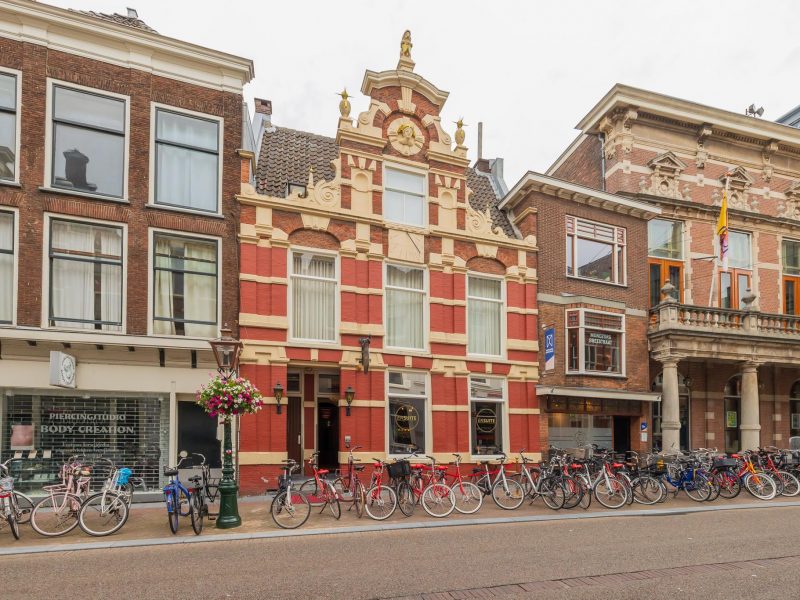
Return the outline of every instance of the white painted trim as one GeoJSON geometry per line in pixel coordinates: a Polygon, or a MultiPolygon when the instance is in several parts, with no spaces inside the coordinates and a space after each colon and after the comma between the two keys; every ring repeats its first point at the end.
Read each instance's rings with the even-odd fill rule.
{"type": "Polygon", "coordinates": [[[538,396],[552,395],[554,396],[581,397],[603,399],[619,399],[631,401],[661,402],[661,394],[656,393],[638,392],[631,392],[619,389],[602,389],[582,387],[577,388],[559,386],[537,385],[536,392],[538,396]]]}
{"type": "MultiPolygon", "coordinates": [[[[154,256],[155,246],[154,241],[155,235],[160,233],[181,238],[192,239],[212,240],[216,242],[217,248],[217,319],[216,328],[220,329],[222,322],[222,290],[223,272],[222,249],[223,239],[216,236],[155,227],[148,227],[147,264],[148,271],[147,280],[147,336],[153,336],[154,296],[154,256]]],[[[193,339],[202,340],[207,343],[207,338],[187,337],[188,336],[159,336],[168,339],[193,339]]]]}
{"type": "Polygon", "coordinates": [[[105,334],[115,333],[125,337],[127,330],[127,284],[129,251],[128,242],[128,224],[124,222],[117,222],[84,217],[77,217],[65,214],[45,212],[42,251],[42,286],[41,290],[42,322],[42,329],[54,331],[87,332],[85,328],[49,327],[50,277],[50,266],[49,262],[51,221],[54,220],[70,221],[78,223],[86,223],[114,227],[122,230],[122,287],[121,310],[121,328],[119,332],[112,332],[101,330],[90,330],[105,334]]]}
{"type": "Polygon", "coordinates": [[[627,337],[625,313],[619,313],[581,307],[579,308],[564,308],[564,327],[565,375],[578,375],[619,378],[625,378],[627,373],[626,364],[626,349],[627,337]],[[621,334],[620,349],[620,373],[610,372],[590,371],[584,370],[585,360],[585,342],[582,333],[586,331],[585,316],[587,312],[591,313],[608,315],[621,318],[621,325],[619,330],[598,330],[602,331],[617,332],[621,334]],[[579,341],[578,370],[569,370],[569,329],[579,329],[579,341]],[[577,328],[568,326],[567,312],[579,311],[579,324],[577,328]]]}
{"type": "Polygon", "coordinates": [[[290,342],[308,345],[320,345],[324,347],[339,346],[341,338],[340,330],[341,322],[341,264],[339,252],[323,249],[299,246],[289,246],[287,253],[287,276],[289,283],[286,289],[286,294],[288,333],[288,338],[290,342]],[[301,338],[295,338],[293,330],[293,313],[291,300],[293,271],[293,252],[304,253],[310,253],[333,257],[335,262],[335,273],[332,280],[334,284],[334,303],[335,321],[334,326],[335,340],[321,340],[301,338]]]}
{"type": "Polygon", "coordinates": [[[12,327],[17,325],[17,316],[19,289],[19,258],[20,254],[19,249],[19,209],[15,207],[0,206],[0,213],[11,213],[13,221],[12,228],[13,226],[13,251],[12,258],[13,262],[12,277],[13,292],[12,295],[12,306],[11,323],[0,325],[0,327],[12,327]]]}
{"type": "Polygon", "coordinates": [[[2,180],[2,184],[12,185],[20,183],[20,163],[21,141],[21,126],[22,116],[21,112],[22,98],[22,83],[23,73],[17,70],[0,66],[0,73],[7,74],[15,76],[16,87],[15,118],[15,125],[16,129],[15,136],[15,149],[14,180],[2,180]]]}
{"type": "Polygon", "coordinates": [[[565,277],[609,285],[627,287],[628,277],[627,278],[628,260],[627,252],[628,242],[628,232],[626,227],[621,226],[567,214],[565,218],[574,220],[574,229],[571,234],[567,231],[566,222],[564,231],[565,241],[565,260],[566,266],[565,277]],[[613,229],[612,254],[612,274],[616,274],[616,280],[606,281],[578,275],[578,238],[608,244],[606,240],[580,235],[578,230],[580,221],[613,229]],[[567,249],[566,238],[572,234],[572,250],[573,264],[570,265],[566,258],[567,249]],[[623,248],[623,269],[622,278],[618,272],[617,251],[619,247],[623,248]],[[618,230],[623,230],[625,242],[621,244],[618,241],[618,230]],[[568,273],[571,266],[573,270],[573,274],[568,273]]]}
{"type": "MultiPolygon", "coordinates": [[[[60,87],[105,97],[124,101],[125,111],[125,120],[123,168],[123,178],[122,197],[117,197],[76,190],[76,195],[88,195],[94,198],[119,202],[121,201],[128,202],[128,187],[131,133],[130,128],[130,116],[131,102],[129,96],[76,84],[48,77],[46,81],[45,145],[44,168],[44,189],[53,189],[53,137],[54,87],[60,87]]],[[[59,192],[71,194],[72,190],[65,188],[54,188],[59,192]]]]}
{"type": "Polygon", "coordinates": [[[211,352],[207,339],[193,338],[131,335],[117,332],[103,331],[96,333],[85,333],[89,330],[71,330],[3,325],[0,328],[0,338],[41,342],[81,344],[93,345],[98,344],[110,346],[129,346],[147,348],[156,348],[194,350],[211,352]]]}
{"type": "MultiPolygon", "coordinates": [[[[465,319],[466,353],[467,358],[482,361],[488,361],[503,360],[507,359],[507,322],[508,318],[507,295],[507,283],[504,275],[497,275],[481,273],[481,272],[470,271],[466,273],[465,284],[466,310],[465,319]],[[500,340],[501,346],[499,355],[489,355],[473,353],[469,352],[469,301],[470,297],[469,288],[469,277],[473,277],[500,281],[501,296],[500,303],[501,307],[500,340]]],[[[483,299],[481,300],[492,301],[491,299],[483,299]]]]}
{"type": "Polygon", "coordinates": [[[467,424],[469,435],[469,449],[471,460],[491,460],[501,458],[501,455],[478,455],[472,454],[473,444],[473,433],[471,419],[471,405],[473,401],[478,402],[490,402],[504,405],[503,415],[501,421],[502,451],[508,456],[510,445],[509,434],[509,412],[510,410],[508,392],[508,381],[506,377],[488,374],[472,373],[468,376],[467,415],[467,424]],[[472,377],[501,380],[503,389],[503,399],[499,401],[491,399],[473,399],[471,395],[471,381],[472,377]]]}
{"type": "Polygon", "coordinates": [[[148,207],[166,210],[174,210],[209,216],[222,216],[223,186],[224,118],[209,114],[180,108],[163,103],[151,102],[150,117],[149,160],[148,207]],[[156,152],[157,110],[161,110],[208,121],[215,121],[218,125],[218,182],[217,205],[216,211],[206,211],[185,206],[161,204],[155,202],[156,170],[155,158],[156,152]]]}
{"type": "Polygon", "coordinates": [[[397,162],[388,162],[384,161],[382,174],[381,215],[382,220],[391,228],[391,225],[397,225],[403,228],[411,228],[422,231],[427,230],[429,226],[429,200],[430,194],[428,176],[430,170],[423,168],[409,165],[397,162]],[[387,168],[389,169],[423,177],[423,204],[422,209],[423,223],[419,225],[412,223],[388,220],[385,216],[385,209],[386,173],[387,168]]]}
{"type": "Polygon", "coordinates": [[[392,260],[383,262],[382,270],[383,282],[383,297],[382,307],[384,318],[384,329],[386,333],[384,338],[386,350],[397,353],[420,354],[426,354],[430,352],[429,342],[430,332],[430,311],[429,272],[426,266],[413,263],[407,263],[392,260]],[[422,348],[407,348],[389,345],[389,340],[387,324],[387,297],[388,267],[390,266],[407,267],[423,271],[423,321],[422,325],[423,331],[422,341],[423,345],[422,348]]]}
{"type": "MultiPolygon", "coordinates": [[[[405,368],[387,368],[384,375],[385,387],[385,436],[384,451],[388,459],[404,459],[408,458],[409,454],[393,454],[389,452],[390,447],[391,429],[390,412],[391,414],[390,403],[389,378],[389,372],[398,372],[405,373],[422,374],[425,379],[425,417],[426,421],[425,430],[425,447],[422,454],[431,454],[433,439],[433,425],[432,420],[433,411],[432,407],[433,403],[431,383],[431,375],[430,370],[413,369],[405,368]]],[[[407,397],[412,398],[420,398],[420,395],[408,394],[407,397]]],[[[403,397],[402,395],[398,396],[394,397],[403,397]]]]}

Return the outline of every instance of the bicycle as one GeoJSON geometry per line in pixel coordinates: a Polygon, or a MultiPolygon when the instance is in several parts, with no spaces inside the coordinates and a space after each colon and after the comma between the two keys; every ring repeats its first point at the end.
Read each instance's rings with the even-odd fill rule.
{"type": "MultiPolygon", "coordinates": [[[[177,533],[179,526],[179,518],[188,516],[194,521],[194,513],[190,498],[189,490],[181,483],[179,476],[179,469],[183,461],[187,459],[188,455],[186,451],[179,452],[179,460],[176,467],[165,467],[163,471],[164,476],[169,477],[169,481],[163,488],[164,497],[167,511],[169,527],[173,534],[177,533]],[[187,506],[184,512],[183,506],[187,506]]],[[[200,534],[196,529],[195,534],[200,534]]]]}
{"type": "Polygon", "coordinates": [[[628,504],[628,486],[622,482],[621,478],[612,472],[612,463],[604,456],[582,461],[576,460],[572,466],[575,471],[575,476],[585,487],[588,494],[592,494],[599,503],[608,509],[617,509],[628,504]]]}
{"type": "Polygon", "coordinates": [[[778,448],[774,447],[759,449],[759,454],[763,462],[765,471],[772,477],[776,484],[780,483],[780,489],[779,494],[784,496],[791,497],[797,496],[800,492],[800,480],[793,474],[783,468],[785,459],[778,448]]]}
{"type": "Polygon", "coordinates": [[[218,514],[210,514],[207,500],[212,503],[215,502],[218,491],[218,484],[212,484],[210,476],[210,467],[206,461],[206,457],[200,453],[193,453],[192,456],[198,456],[201,460],[199,467],[201,470],[201,474],[192,476],[188,479],[194,486],[189,488],[190,502],[192,509],[190,514],[192,526],[195,534],[199,535],[202,531],[205,517],[211,520],[215,520],[218,514]]]}
{"type": "Polygon", "coordinates": [[[662,477],[663,482],[674,489],[670,490],[675,497],[680,491],[684,491],[688,497],[697,502],[706,502],[714,492],[711,480],[703,471],[697,458],[693,456],[687,457],[681,456],[674,462],[666,464],[666,470],[662,477]]]}
{"type": "Polygon", "coordinates": [[[353,452],[361,448],[361,446],[355,446],[349,450],[348,463],[346,474],[335,479],[333,483],[334,487],[337,491],[343,501],[348,501],[346,497],[348,494],[352,503],[348,510],[355,508],[357,517],[360,518],[364,515],[364,507],[366,500],[366,490],[363,484],[360,480],[359,473],[365,469],[365,465],[356,465],[359,459],[354,458],[353,452]]]}
{"type": "Polygon", "coordinates": [[[757,470],[753,463],[754,453],[748,450],[738,454],[731,454],[732,458],[739,459],[741,467],[737,474],[743,483],[748,492],[755,497],[762,500],[772,500],[778,493],[778,485],[772,477],[761,470],[757,470]]]}
{"type": "Polygon", "coordinates": [[[13,478],[9,477],[2,477],[0,480],[0,516],[3,522],[7,523],[13,536],[16,540],[20,540],[20,535],[19,524],[17,520],[16,511],[13,507],[13,503],[12,499],[13,493],[13,478]]]}
{"type": "Polygon", "coordinates": [[[30,523],[35,532],[47,537],[55,537],[63,535],[71,531],[79,525],[79,513],[83,502],[89,495],[89,489],[92,472],[91,468],[82,464],[76,459],[80,457],[73,456],[60,468],[61,484],[50,485],[43,488],[49,494],[36,503],[31,513],[30,523]]]}
{"type": "Polygon", "coordinates": [[[127,468],[116,469],[109,459],[101,459],[110,465],[110,474],[101,491],[88,496],[82,503],[78,516],[79,525],[84,532],[95,537],[101,537],[113,534],[124,526],[129,516],[130,498],[122,491],[122,487],[128,485],[131,474],[131,470],[127,468]]]}
{"type": "MultiPolygon", "coordinates": [[[[10,498],[11,506],[15,513],[17,524],[24,524],[30,521],[32,511],[35,503],[29,496],[15,489],[12,489],[10,498]]],[[[0,464],[0,477],[11,477],[9,465],[15,461],[23,460],[19,458],[11,458],[0,464]]]]}
{"type": "MultiPolygon", "coordinates": [[[[412,501],[421,504],[426,513],[433,517],[442,518],[452,513],[455,507],[454,495],[450,489],[443,481],[445,467],[436,465],[436,458],[426,455],[424,456],[431,461],[431,465],[423,464],[417,464],[411,465],[412,473],[408,482],[412,491],[412,501]]],[[[400,504],[400,495],[398,491],[398,501],[400,504]]]]}
{"type": "MultiPolygon", "coordinates": [[[[319,469],[318,464],[319,451],[315,451],[308,460],[308,465],[312,469],[316,493],[310,493],[305,492],[312,506],[322,506],[320,513],[324,512],[325,508],[329,508],[333,517],[338,520],[341,516],[341,507],[339,501],[338,494],[332,483],[325,477],[331,472],[326,469],[319,469]]],[[[303,491],[303,485],[300,490],[303,491]]]]}
{"type": "Polygon", "coordinates": [[[370,481],[370,485],[366,493],[365,511],[372,519],[381,521],[386,519],[392,515],[396,509],[398,504],[398,500],[395,490],[384,482],[386,467],[386,462],[377,458],[373,458],[373,470],[370,481]]]}
{"type": "Polygon", "coordinates": [[[562,483],[553,475],[549,469],[542,466],[536,469],[529,468],[528,463],[532,461],[523,455],[526,450],[522,449],[518,452],[520,456],[520,472],[515,478],[522,488],[526,497],[530,498],[530,505],[540,496],[548,508],[559,510],[564,506],[568,492],[562,483]]]}
{"type": "MultiPolygon", "coordinates": [[[[280,468],[286,473],[278,479],[279,486],[278,491],[275,495],[270,506],[270,513],[275,524],[284,529],[294,529],[300,527],[308,520],[311,510],[311,504],[305,494],[301,491],[293,491],[293,485],[292,474],[300,469],[300,465],[292,459],[281,461],[287,464],[280,468]]],[[[263,482],[268,483],[267,479],[262,477],[263,482]]]]}
{"type": "Polygon", "coordinates": [[[455,461],[449,465],[456,467],[453,472],[448,471],[444,473],[445,478],[450,478],[450,489],[453,495],[455,510],[462,514],[473,514],[481,508],[483,500],[483,494],[478,486],[471,482],[464,479],[460,471],[461,455],[454,453],[455,461]]]}
{"type": "Polygon", "coordinates": [[[519,482],[506,476],[504,464],[507,458],[505,453],[501,452],[497,470],[489,470],[490,461],[481,461],[482,468],[474,468],[471,482],[477,486],[485,496],[491,494],[496,505],[505,510],[513,510],[519,508],[525,499],[525,493],[519,482]]]}

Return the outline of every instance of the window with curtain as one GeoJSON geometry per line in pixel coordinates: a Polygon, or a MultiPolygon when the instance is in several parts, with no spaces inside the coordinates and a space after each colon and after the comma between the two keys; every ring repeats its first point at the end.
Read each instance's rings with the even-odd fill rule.
{"type": "Polygon", "coordinates": [[[385,289],[386,299],[387,346],[410,349],[424,349],[424,333],[425,321],[424,317],[425,301],[424,273],[422,269],[387,264],[385,289]]]}
{"type": "Polygon", "coordinates": [[[0,323],[9,323],[13,322],[14,278],[14,213],[8,212],[0,212],[0,323]]]}
{"type": "Polygon", "coordinates": [[[425,191],[426,177],[423,175],[386,167],[384,173],[383,212],[385,220],[394,222],[422,227],[425,225],[425,191]]]}
{"type": "Polygon", "coordinates": [[[291,279],[292,337],[296,339],[330,342],[335,342],[337,338],[336,323],[336,263],[334,257],[307,252],[292,252],[291,279]]]}
{"type": "Polygon", "coordinates": [[[427,392],[426,377],[424,373],[390,371],[388,375],[389,381],[388,391],[389,401],[389,454],[407,454],[418,451],[426,453],[426,414],[427,392]]]}
{"type": "Polygon", "coordinates": [[[126,123],[126,101],[95,93],[54,85],[53,90],[53,101],[52,186],[119,198],[123,197],[124,187],[126,123]]]}
{"type": "Polygon", "coordinates": [[[729,231],[729,268],[752,269],[750,233],[735,231],[729,231]]]}
{"type": "Polygon", "coordinates": [[[218,212],[219,186],[219,121],[185,115],[158,108],[156,112],[155,167],[156,169],[154,203],[210,212],[218,212]]]}
{"type": "Polygon", "coordinates": [[[624,338],[624,321],[621,315],[583,310],[569,310],[566,315],[567,333],[568,372],[608,373],[619,374],[623,373],[622,357],[624,338]]]}
{"type": "Polygon", "coordinates": [[[170,335],[211,338],[218,336],[218,241],[199,239],[159,233],[153,235],[154,242],[153,277],[153,334],[158,335],[170,335]]]}
{"type": "Polygon", "coordinates": [[[9,180],[16,180],[16,173],[17,117],[17,76],[6,73],[0,73],[0,179],[9,180]]]}
{"type": "Polygon", "coordinates": [[[469,381],[470,389],[470,413],[471,451],[472,455],[496,455],[503,451],[503,412],[505,401],[503,379],[497,378],[472,376],[469,381]]]}
{"type": "Polygon", "coordinates": [[[88,223],[53,219],[51,223],[49,255],[50,267],[50,287],[49,326],[112,331],[122,331],[123,228],[88,223]]]}
{"type": "Polygon", "coordinates": [[[502,355],[502,329],[503,309],[502,280],[492,279],[469,275],[468,280],[467,302],[468,324],[467,322],[468,350],[470,354],[497,356],[502,355]]]}
{"type": "Polygon", "coordinates": [[[626,228],[598,223],[570,216],[566,216],[566,251],[567,267],[566,272],[568,276],[591,279],[611,283],[624,284],[626,280],[626,228]]]}

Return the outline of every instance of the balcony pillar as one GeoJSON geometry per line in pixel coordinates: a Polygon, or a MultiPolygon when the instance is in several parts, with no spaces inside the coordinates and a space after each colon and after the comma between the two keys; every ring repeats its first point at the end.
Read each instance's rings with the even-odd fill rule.
{"type": "Polygon", "coordinates": [[[661,411],[662,419],[661,425],[662,433],[662,452],[672,452],[680,450],[680,431],[679,400],[678,359],[663,359],[661,411]]]}
{"type": "Polygon", "coordinates": [[[757,363],[749,362],[744,365],[742,372],[741,411],[740,436],[742,450],[755,449],[760,446],[760,429],[759,400],[757,363]]]}

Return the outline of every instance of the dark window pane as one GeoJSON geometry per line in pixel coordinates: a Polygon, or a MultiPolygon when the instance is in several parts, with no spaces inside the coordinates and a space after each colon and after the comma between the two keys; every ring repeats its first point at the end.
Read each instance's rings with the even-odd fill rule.
{"type": "Polygon", "coordinates": [[[650,264],[650,303],[651,307],[659,304],[661,299],[661,287],[663,287],[661,283],[661,264],[650,264]]]}
{"type": "Polygon", "coordinates": [[[568,358],[569,370],[575,371],[579,370],[579,354],[578,329],[570,329],[568,335],[568,358]]]}
{"type": "Polygon", "coordinates": [[[743,298],[747,295],[750,285],[749,283],[750,279],[748,275],[742,274],[737,275],[737,287],[739,308],[744,308],[743,298]]]}
{"type": "Polygon", "coordinates": [[[732,304],[731,273],[722,273],[720,277],[720,306],[723,308],[731,308],[732,304]]]}
{"type": "Polygon", "coordinates": [[[497,402],[478,402],[472,401],[471,406],[472,455],[494,455],[502,451],[502,413],[503,403],[497,402]]]}
{"type": "Polygon", "coordinates": [[[123,197],[124,149],[125,137],[61,124],[56,124],[54,129],[53,186],[61,188],[72,188],[82,191],[118,197],[123,197]]]}
{"type": "Polygon", "coordinates": [[[54,119],[68,121],[75,123],[112,130],[123,134],[125,130],[125,101],[104,97],[96,94],[55,86],[55,100],[54,119]]]}
{"type": "Polygon", "coordinates": [[[785,283],[785,310],[786,314],[792,315],[796,314],[795,301],[795,282],[788,279],[785,283]]]}
{"type": "Polygon", "coordinates": [[[672,295],[675,300],[680,300],[681,294],[681,268],[677,266],[669,266],[669,280],[674,288],[672,295]]]}
{"type": "Polygon", "coordinates": [[[620,334],[617,332],[587,330],[585,333],[585,345],[584,349],[585,355],[585,370],[592,371],[620,373],[620,334]]]}
{"type": "Polygon", "coordinates": [[[390,438],[389,449],[390,454],[405,454],[417,451],[425,451],[425,398],[394,398],[390,397],[389,408],[389,418],[390,422],[389,431],[390,438]]]}
{"type": "Polygon", "coordinates": [[[602,281],[612,281],[612,275],[613,245],[594,241],[582,238],[578,238],[577,243],[577,262],[578,276],[601,280],[602,281]]]}
{"type": "Polygon", "coordinates": [[[566,238],[566,245],[567,275],[574,275],[574,267],[573,244],[573,236],[569,235],[566,238]]]}

